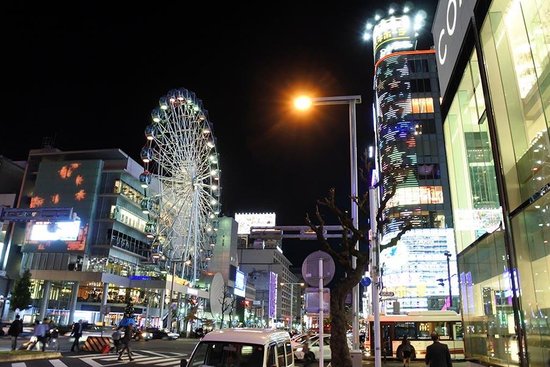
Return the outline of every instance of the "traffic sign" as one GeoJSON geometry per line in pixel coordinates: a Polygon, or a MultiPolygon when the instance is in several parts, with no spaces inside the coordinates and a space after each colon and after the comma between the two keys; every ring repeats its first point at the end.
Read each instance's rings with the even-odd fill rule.
{"type": "Polygon", "coordinates": [[[302,265],[302,275],[307,284],[313,287],[319,287],[319,280],[322,276],[323,280],[323,286],[326,286],[333,278],[335,271],[335,263],[331,255],[323,251],[318,250],[312,253],[307,256],[304,261],[302,265]],[[323,260],[323,274],[319,274],[320,272],[319,260],[323,260]]]}
{"type": "Polygon", "coordinates": [[[372,282],[371,278],[367,277],[363,277],[360,282],[363,286],[368,287],[372,282]]]}
{"type": "Polygon", "coordinates": [[[393,297],[395,295],[394,292],[380,292],[380,296],[383,297],[393,297]]]}
{"type": "MultiPolygon", "coordinates": [[[[307,287],[305,291],[305,304],[306,312],[315,313],[320,313],[319,288],[307,287]]],[[[323,312],[330,313],[330,288],[323,288],[322,304],[323,312]]]]}

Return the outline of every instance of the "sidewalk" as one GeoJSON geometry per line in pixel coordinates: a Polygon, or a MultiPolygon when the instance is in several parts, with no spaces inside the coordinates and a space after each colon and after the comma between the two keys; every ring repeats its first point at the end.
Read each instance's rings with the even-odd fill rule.
{"type": "MultiPolygon", "coordinates": [[[[382,367],[402,367],[404,363],[394,358],[386,360],[382,359],[382,367]]],[[[370,357],[367,357],[362,359],[362,366],[367,366],[372,367],[375,365],[374,358],[370,357]]],[[[419,360],[412,360],[410,363],[410,367],[426,367],[424,360],[417,359],[419,360]]],[[[468,366],[468,362],[463,360],[453,360],[453,367],[464,367],[468,366]]]]}
{"type": "Polygon", "coordinates": [[[15,362],[32,360],[49,359],[54,359],[61,358],[62,356],[61,352],[49,351],[44,352],[40,351],[11,351],[0,351],[0,362],[15,362]]]}
{"type": "MultiPolygon", "coordinates": [[[[47,350],[44,352],[36,350],[31,351],[25,350],[21,350],[11,351],[11,338],[5,336],[0,338],[0,362],[15,362],[31,360],[46,359],[54,359],[63,357],[60,352],[52,350],[47,350]]],[[[17,343],[19,347],[24,343],[29,340],[25,338],[21,338],[17,343]]]]}

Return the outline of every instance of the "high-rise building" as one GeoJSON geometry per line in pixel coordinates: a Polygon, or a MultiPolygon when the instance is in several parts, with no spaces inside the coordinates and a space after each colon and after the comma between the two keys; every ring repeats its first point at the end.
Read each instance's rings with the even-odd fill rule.
{"type": "Polygon", "coordinates": [[[547,366],[550,360],[550,156],[550,139],[548,129],[550,125],[550,2],[537,0],[472,0],[468,1],[440,0],[432,31],[434,39],[442,100],[441,105],[458,260],[464,327],[465,355],[485,365],[547,366]]]}
{"type": "Polygon", "coordinates": [[[282,249],[283,231],[275,227],[276,221],[276,213],[235,213],[235,219],[239,225],[239,237],[238,256],[240,269],[249,276],[247,281],[254,285],[255,296],[251,306],[254,311],[257,326],[283,327],[296,328],[295,320],[297,316],[301,315],[302,304],[300,296],[302,289],[294,286],[299,284],[296,275],[292,273],[290,260],[285,256],[282,249]],[[254,227],[262,228],[253,233],[254,227]]]}
{"type": "MultiPolygon", "coordinates": [[[[169,270],[151,262],[151,242],[148,238],[149,214],[144,214],[142,205],[145,194],[140,178],[144,168],[119,149],[80,151],[68,152],[50,148],[30,151],[26,164],[16,209],[24,211],[47,209],[70,210],[69,216],[38,220],[19,221],[13,224],[9,246],[20,249],[21,253],[8,252],[9,261],[20,264],[20,268],[31,272],[31,289],[32,307],[21,312],[25,321],[31,322],[36,315],[52,318],[57,324],[68,324],[80,318],[89,322],[117,322],[127,307],[132,303],[141,324],[162,325],[162,317],[173,304],[171,294],[192,295],[206,299],[208,292],[203,289],[192,289],[187,280],[176,275],[180,274],[174,263],[169,270]]],[[[156,190],[153,182],[148,190],[156,190]]]]}
{"type": "Polygon", "coordinates": [[[439,103],[439,93],[434,49],[417,50],[417,37],[424,20],[422,11],[414,14],[406,7],[401,9],[390,9],[387,17],[375,19],[371,27],[375,66],[374,87],[375,130],[380,178],[380,190],[382,199],[393,190],[395,184],[395,193],[385,206],[384,215],[387,221],[382,230],[380,261],[383,291],[382,303],[387,312],[401,313],[413,310],[435,310],[457,308],[453,298],[458,298],[458,283],[456,275],[456,263],[447,261],[448,257],[455,254],[448,180],[439,103]],[[387,246],[406,223],[412,224],[412,229],[408,230],[394,247],[387,246]]]}
{"type": "MultiPolygon", "coordinates": [[[[10,239],[13,223],[8,220],[4,220],[3,215],[0,215],[0,320],[6,320],[9,307],[9,301],[7,297],[15,279],[18,279],[19,273],[19,261],[12,261],[19,249],[15,246],[10,246],[10,239]]],[[[2,179],[0,182],[0,211],[10,208],[13,208],[16,204],[24,172],[24,168],[25,162],[16,162],[0,155],[0,176],[2,179]]]]}

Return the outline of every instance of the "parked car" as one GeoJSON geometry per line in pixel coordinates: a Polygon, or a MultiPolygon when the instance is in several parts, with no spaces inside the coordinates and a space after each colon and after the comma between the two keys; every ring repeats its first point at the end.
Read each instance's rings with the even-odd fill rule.
{"type": "MultiPolygon", "coordinates": [[[[323,360],[330,360],[331,358],[330,340],[331,334],[323,334],[323,360]]],[[[317,360],[319,360],[320,354],[320,347],[319,338],[317,337],[314,339],[310,339],[309,343],[309,347],[310,351],[314,353],[317,360]]],[[[295,358],[298,360],[302,360],[304,356],[303,346],[294,349],[295,358]]],[[[348,344],[348,348],[352,351],[352,343],[350,339],[346,338],[348,344]]]]}
{"type": "Polygon", "coordinates": [[[279,330],[252,328],[228,328],[220,330],[215,330],[208,333],[199,341],[188,359],[182,359],[179,367],[202,366],[253,366],[257,367],[270,366],[289,367],[295,367],[294,359],[291,358],[290,339],[288,332],[279,330]]]}
{"type": "Polygon", "coordinates": [[[145,331],[151,333],[152,337],[152,339],[174,340],[179,338],[179,334],[174,332],[171,332],[167,329],[150,328],[146,328],[145,331]]]}
{"type": "Polygon", "coordinates": [[[312,341],[317,339],[318,338],[318,334],[308,333],[301,333],[303,334],[298,334],[292,337],[291,340],[291,345],[294,351],[297,348],[301,347],[306,341],[312,342],[312,341]]]}

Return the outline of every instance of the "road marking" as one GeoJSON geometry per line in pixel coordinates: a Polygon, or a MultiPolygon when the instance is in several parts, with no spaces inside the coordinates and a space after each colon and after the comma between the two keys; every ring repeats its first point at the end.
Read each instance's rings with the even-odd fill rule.
{"type": "Polygon", "coordinates": [[[93,358],[84,358],[80,360],[92,367],[102,367],[103,365],[99,363],[94,361],[93,358]]]}
{"type": "Polygon", "coordinates": [[[12,367],[26,367],[26,364],[24,362],[21,362],[17,363],[12,363],[12,367]]]}
{"type": "Polygon", "coordinates": [[[71,358],[76,358],[80,359],[85,358],[97,356],[96,357],[99,355],[96,353],[91,353],[89,354],[77,354],[69,356],[66,357],[71,358]]]}
{"type": "Polygon", "coordinates": [[[67,365],[60,360],[58,359],[54,359],[56,360],[49,360],[51,364],[55,367],[68,367],[67,365]]]}
{"type": "Polygon", "coordinates": [[[154,365],[161,366],[178,365],[180,365],[180,361],[179,359],[175,359],[175,360],[169,362],[159,363],[158,363],[154,365]]]}
{"type": "MultiPolygon", "coordinates": [[[[140,350],[138,353],[132,351],[133,363],[142,365],[166,367],[173,366],[175,367],[180,365],[181,358],[187,357],[187,353],[168,352],[162,353],[151,351],[140,350]]],[[[110,367],[122,364],[131,363],[125,354],[122,361],[118,361],[118,354],[87,354],[85,355],[77,355],[69,356],[69,358],[77,358],[90,367],[110,367]]],[[[51,367],[67,367],[65,364],[58,364],[51,367]]],[[[14,365],[11,367],[27,367],[24,365],[16,366],[14,365]]]]}
{"type": "Polygon", "coordinates": [[[181,359],[177,357],[159,356],[152,356],[148,358],[144,358],[136,359],[136,363],[141,364],[148,363],[152,363],[157,364],[153,362],[155,361],[161,362],[168,361],[178,361],[181,359]]]}

